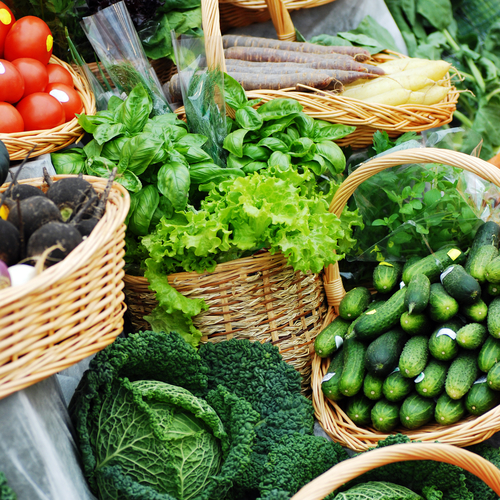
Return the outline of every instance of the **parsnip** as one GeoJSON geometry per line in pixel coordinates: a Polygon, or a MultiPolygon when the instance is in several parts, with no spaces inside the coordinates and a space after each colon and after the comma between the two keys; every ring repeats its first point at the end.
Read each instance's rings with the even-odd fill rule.
{"type": "Polygon", "coordinates": [[[342,96],[363,100],[394,90],[401,89],[416,91],[428,85],[433,83],[430,79],[420,75],[407,75],[404,73],[400,73],[396,76],[388,76],[380,77],[366,84],[349,88],[342,93],[342,96]]]}
{"type": "Polygon", "coordinates": [[[389,61],[385,63],[377,65],[384,70],[386,74],[391,74],[412,69],[416,67],[425,65],[429,63],[429,60],[425,59],[415,58],[403,58],[389,61]]]}
{"type": "Polygon", "coordinates": [[[364,99],[365,102],[375,103],[395,106],[399,105],[406,104],[412,93],[416,93],[403,88],[399,88],[377,95],[364,99]]]}
{"type": "Polygon", "coordinates": [[[438,103],[442,101],[448,94],[450,89],[448,87],[444,87],[436,84],[427,88],[424,88],[419,91],[412,92],[408,100],[407,104],[417,104],[430,105],[438,103]]]}
{"type": "Polygon", "coordinates": [[[444,78],[451,66],[451,64],[445,61],[428,61],[428,64],[416,67],[397,73],[393,73],[389,76],[395,78],[401,75],[413,76],[414,75],[424,76],[436,82],[444,78]]]}

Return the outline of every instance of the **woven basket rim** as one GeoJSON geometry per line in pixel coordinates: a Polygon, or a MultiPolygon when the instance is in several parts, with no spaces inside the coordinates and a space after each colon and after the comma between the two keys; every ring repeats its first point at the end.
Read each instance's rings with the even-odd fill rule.
{"type": "MultiPolygon", "coordinates": [[[[62,261],[45,270],[27,283],[11,288],[0,289],[0,303],[5,304],[14,302],[30,294],[35,294],[39,291],[53,285],[65,277],[72,274],[76,269],[84,267],[93,257],[94,247],[106,244],[117,230],[124,222],[119,217],[106,216],[107,209],[102,218],[88,237],[81,243],[62,261]]],[[[107,207],[114,205],[118,207],[116,201],[117,197],[122,198],[121,212],[127,215],[130,205],[130,196],[127,190],[118,183],[114,181],[107,203],[107,207]]],[[[83,176],[84,179],[91,183],[94,187],[99,186],[104,190],[107,179],[91,176],[83,176]]],[[[20,179],[18,184],[31,184],[42,186],[45,182],[43,178],[20,179]]],[[[64,178],[77,177],[73,175],[57,175],[52,177],[54,181],[64,178]]],[[[4,192],[10,183],[6,183],[0,187],[0,193],[4,192]]]]}
{"type": "MultiPolygon", "coordinates": [[[[80,139],[85,134],[76,117],[70,121],[51,129],[38,130],[34,131],[27,131],[15,133],[0,133],[0,138],[5,144],[11,156],[11,160],[18,160],[25,157],[37,140],[44,140],[56,138],[51,146],[38,146],[31,154],[31,158],[54,151],[80,139]],[[68,134],[74,137],[70,140],[62,138],[57,138],[57,134],[68,134]],[[24,146],[14,146],[17,142],[21,144],[24,142],[24,146]]],[[[85,77],[74,69],[71,65],[52,55],[49,61],[50,64],[57,64],[62,66],[69,71],[73,78],[74,85],[76,90],[82,99],[83,108],[82,113],[93,116],[96,112],[96,107],[95,98],[85,77]]]]}
{"type": "MultiPolygon", "coordinates": [[[[418,148],[390,153],[380,157],[372,158],[360,166],[342,182],[330,205],[330,211],[340,216],[345,205],[356,188],[365,180],[386,168],[411,163],[439,163],[446,164],[466,170],[500,186],[500,170],[493,165],[479,158],[455,151],[431,148],[418,148]]],[[[364,428],[356,426],[336,403],[325,398],[321,389],[321,382],[329,363],[314,354],[312,370],[313,402],[316,416],[321,426],[330,437],[356,451],[363,451],[373,446],[391,434],[380,433],[369,427],[364,428]]],[[[439,440],[444,443],[448,443],[465,446],[483,441],[500,429],[500,405],[478,417],[470,416],[450,426],[439,426],[436,422],[412,431],[399,426],[394,432],[401,432],[416,440],[429,441],[439,440]]],[[[338,265],[328,266],[325,272],[325,290],[331,284],[335,282],[338,294],[333,298],[328,294],[329,304],[331,308],[325,320],[325,326],[337,315],[332,306],[337,307],[344,293],[342,280],[338,272],[338,265]]]]}

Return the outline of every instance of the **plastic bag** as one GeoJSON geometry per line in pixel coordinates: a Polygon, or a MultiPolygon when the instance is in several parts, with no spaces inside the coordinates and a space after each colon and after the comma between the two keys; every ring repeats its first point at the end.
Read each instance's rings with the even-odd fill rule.
{"type": "Polygon", "coordinates": [[[142,83],[149,93],[153,102],[153,114],[158,116],[172,111],[162,90],[160,82],[154,70],[146,57],[142,46],[127,9],[123,1],[121,1],[97,12],[97,14],[83,18],[81,25],[84,31],[115,86],[119,91],[128,94],[137,84],[142,83]]]}
{"type": "Polygon", "coordinates": [[[207,66],[207,59],[205,53],[205,38],[182,35],[178,39],[172,31],[172,37],[177,65],[179,83],[190,133],[205,135],[208,139],[203,148],[219,166],[225,167],[228,153],[223,147],[224,140],[228,133],[228,122],[226,118],[226,109],[224,97],[224,74],[222,69],[217,67],[213,68],[207,66]]]}

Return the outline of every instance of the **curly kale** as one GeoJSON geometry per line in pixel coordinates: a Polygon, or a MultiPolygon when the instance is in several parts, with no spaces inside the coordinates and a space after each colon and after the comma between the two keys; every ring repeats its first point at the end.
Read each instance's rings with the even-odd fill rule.
{"type": "Polygon", "coordinates": [[[0,500],[16,500],[17,498],[15,492],[11,489],[7,483],[7,480],[5,475],[1,470],[0,472],[0,500]]]}
{"type": "MultiPolygon", "coordinates": [[[[474,493],[474,498],[477,500],[496,500],[500,497],[480,479],[476,476],[468,471],[464,471],[467,488],[474,493]]],[[[500,450],[486,443],[482,443],[471,447],[467,449],[481,456],[490,462],[498,468],[500,468],[500,450]]]]}

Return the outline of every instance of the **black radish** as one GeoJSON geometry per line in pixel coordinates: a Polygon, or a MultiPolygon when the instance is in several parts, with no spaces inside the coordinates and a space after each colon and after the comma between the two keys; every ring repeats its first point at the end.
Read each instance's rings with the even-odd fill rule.
{"type": "Polygon", "coordinates": [[[9,266],[16,264],[20,258],[20,234],[18,229],[10,222],[0,218],[0,260],[4,262],[9,266]]]}
{"type": "Polygon", "coordinates": [[[19,229],[22,223],[25,240],[28,240],[35,231],[42,226],[50,222],[62,221],[61,215],[57,206],[50,200],[44,196],[36,196],[20,201],[19,206],[13,205],[9,213],[7,220],[13,224],[19,229]],[[18,215],[21,211],[21,216],[18,215]]]}
{"type": "Polygon", "coordinates": [[[36,230],[29,239],[27,246],[27,257],[33,259],[40,258],[50,247],[57,247],[48,253],[45,263],[45,267],[50,266],[62,260],[75,248],[82,242],[82,238],[79,232],[71,224],[67,224],[60,222],[49,222],[36,230]]]}
{"type": "Polygon", "coordinates": [[[0,139],[0,186],[4,183],[8,175],[9,171],[10,163],[10,159],[8,151],[4,143],[0,139]]]}
{"type": "Polygon", "coordinates": [[[9,194],[7,198],[10,198],[12,201],[17,199],[22,200],[35,196],[45,196],[44,192],[40,189],[35,186],[28,184],[16,184],[12,189],[9,194]]]}

